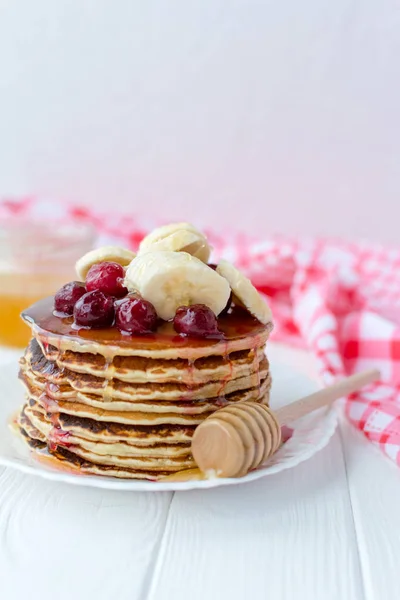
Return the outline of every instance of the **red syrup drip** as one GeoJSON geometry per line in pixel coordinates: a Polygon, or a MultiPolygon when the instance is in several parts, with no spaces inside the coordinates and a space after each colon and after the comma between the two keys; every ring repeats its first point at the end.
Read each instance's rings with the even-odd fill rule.
{"type": "Polygon", "coordinates": [[[55,451],[59,445],[66,448],[70,448],[74,445],[67,440],[70,438],[70,433],[62,430],[60,426],[53,426],[49,434],[48,441],[47,446],[48,444],[49,451],[55,451]]]}
{"type": "Polygon", "coordinates": [[[67,441],[70,434],[62,430],[60,419],[60,410],[58,404],[50,395],[52,393],[57,393],[60,387],[53,383],[46,382],[45,387],[45,392],[41,395],[39,400],[44,408],[51,423],[52,427],[49,433],[47,444],[50,452],[55,451],[59,445],[65,447],[71,447],[71,444],[67,441]]]}
{"type": "Polygon", "coordinates": [[[49,381],[45,383],[46,393],[49,395],[53,394],[57,394],[60,390],[60,389],[59,385],[53,382],[49,381]]]}
{"type": "MultiPolygon", "coordinates": [[[[192,392],[196,384],[195,378],[194,374],[196,369],[194,360],[188,359],[188,380],[187,384],[188,392],[182,394],[179,400],[183,402],[192,401],[192,392]]],[[[192,408],[191,406],[188,408],[183,407],[183,412],[187,414],[192,414],[192,408]]]]}
{"type": "Polygon", "coordinates": [[[39,402],[43,407],[48,414],[50,415],[59,413],[59,407],[56,401],[47,394],[46,391],[41,394],[39,398],[39,402]]]}
{"type": "Polygon", "coordinates": [[[218,408],[222,408],[228,405],[229,404],[225,396],[220,396],[216,398],[215,403],[215,404],[218,408]]]}
{"type": "Polygon", "coordinates": [[[187,383],[188,393],[182,395],[181,400],[184,401],[191,400],[192,398],[192,392],[196,385],[195,376],[195,371],[196,369],[194,360],[189,359],[188,362],[188,381],[187,383]]]}
{"type": "Polygon", "coordinates": [[[293,435],[294,431],[294,429],[289,427],[285,425],[284,424],[281,428],[281,435],[282,443],[286,443],[293,435]]]}

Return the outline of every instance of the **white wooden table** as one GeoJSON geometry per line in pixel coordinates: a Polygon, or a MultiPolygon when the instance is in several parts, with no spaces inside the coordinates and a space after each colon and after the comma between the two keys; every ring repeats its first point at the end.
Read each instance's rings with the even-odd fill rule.
{"type": "MultiPolygon", "coordinates": [[[[327,448],[297,468],[245,485],[201,491],[174,493],[123,493],[57,484],[0,467],[0,600],[268,600],[394,600],[400,597],[398,577],[400,562],[400,471],[347,424],[343,422],[327,448]]],[[[306,354],[276,346],[273,351],[305,373],[315,376],[312,358],[306,354]]]]}

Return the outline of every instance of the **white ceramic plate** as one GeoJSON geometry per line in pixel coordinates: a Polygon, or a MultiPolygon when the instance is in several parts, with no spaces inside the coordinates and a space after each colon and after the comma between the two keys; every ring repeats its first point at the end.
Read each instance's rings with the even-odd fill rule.
{"type": "MultiPolygon", "coordinates": [[[[332,408],[318,411],[290,425],[295,430],[292,436],[270,460],[262,467],[241,478],[233,479],[214,479],[202,481],[174,482],[152,482],[137,480],[125,480],[108,477],[69,474],[47,467],[36,461],[26,445],[12,433],[8,425],[10,415],[22,404],[24,395],[22,386],[17,378],[17,366],[15,361],[0,367],[0,464],[20,471],[56,481],[77,485],[129,491],[178,491],[216,487],[223,485],[234,485],[252,481],[298,465],[312,456],[326,445],[334,433],[337,424],[336,411],[332,408]]],[[[295,372],[293,368],[275,360],[269,351],[273,381],[271,406],[277,408],[293,401],[316,390],[316,383],[303,375],[295,372]]]]}

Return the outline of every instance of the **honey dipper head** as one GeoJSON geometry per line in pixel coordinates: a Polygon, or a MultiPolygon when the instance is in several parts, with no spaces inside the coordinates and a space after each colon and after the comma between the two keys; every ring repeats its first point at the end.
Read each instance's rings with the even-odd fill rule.
{"type": "Polygon", "coordinates": [[[201,471],[207,474],[214,474],[220,477],[237,477],[241,472],[245,454],[244,445],[238,432],[232,424],[217,418],[213,419],[209,418],[204,421],[196,430],[192,442],[192,453],[197,464],[201,471]]]}
{"type": "Polygon", "coordinates": [[[281,441],[281,430],[278,421],[267,406],[254,402],[241,402],[236,405],[223,408],[215,412],[196,428],[192,441],[192,454],[200,470],[207,475],[212,473],[220,477],[239,477],[266,461],[279,448],[281,441]]]}

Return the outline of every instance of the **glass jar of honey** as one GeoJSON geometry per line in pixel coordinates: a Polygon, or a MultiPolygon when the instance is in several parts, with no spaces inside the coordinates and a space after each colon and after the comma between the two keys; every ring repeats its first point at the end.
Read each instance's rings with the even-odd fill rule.
{"type": "Polygon", "coordinates": [[[28,343],[30,336],[29,328],[20,318],[21,311],[43,297],[54,294],[62,285],[76,278],[74,267],[76,260],[93,247],[95,236],[94,228],[87,224],[62,224],[55,222],[19,222],[11,220],[0,224],[0,344],[12,347],[23,347],[28,343]]]}

